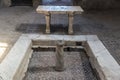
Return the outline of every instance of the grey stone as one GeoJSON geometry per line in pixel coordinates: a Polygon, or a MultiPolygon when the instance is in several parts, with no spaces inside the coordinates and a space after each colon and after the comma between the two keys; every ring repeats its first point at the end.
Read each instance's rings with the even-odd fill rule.
{"type": "Polygon", "coordinates": [[[64,41],[57,41],[56,48],[56,65],[55,70],[58,71],[63,71],[65,69],[64,64],[64,47],[62,47],[66,44],[65,43],[64,41]]]}

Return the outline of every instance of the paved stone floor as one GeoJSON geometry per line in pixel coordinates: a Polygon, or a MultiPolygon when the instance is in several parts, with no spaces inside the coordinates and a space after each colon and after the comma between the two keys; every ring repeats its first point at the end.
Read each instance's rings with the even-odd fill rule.
{"type": "MultiPolygon", "coordinates": [[[[75,15],[74,22],[74,26],[73,24],[74,30],[74,35],[87,35],[85,34],[93,35],[93,34],[97,35],[102,42],[119,64],[120,64],[120,14],[119,10],[113,10],[109,11],[96,11],[86,12],[81,15],[75,15]]],[[[1,8],[0,11],[0,42],[3,42],[8,43],[9,47],[12,47],[21,34],[26,33],[33,34],[31,33],[41,34],[45,34],[45,19],[43,14],[37,14],[34,8],[30,7],[22,6],[21,7],[15,6],[17,7],[1,8]]],[[[52,15],[51,26],[51,34],[66,35],[67,35],[68,18],[67,15],[52,15]]]]}
{"type": "Polygon", "coordinates": [[[65,52],[64,59],[65,67],[66,69],[64,71],[60,72],[58,72],[54,70],[55,64],[55,52],[40,52],[42,51],[38,52],[34,52],[29,65],[28,70],[26,73],[26,75],[23,80],[97,80],[97,79],[93,72],[92,71],[89,61],[86,56],[84,52],[79,50],[79,52],[65,52]]]}

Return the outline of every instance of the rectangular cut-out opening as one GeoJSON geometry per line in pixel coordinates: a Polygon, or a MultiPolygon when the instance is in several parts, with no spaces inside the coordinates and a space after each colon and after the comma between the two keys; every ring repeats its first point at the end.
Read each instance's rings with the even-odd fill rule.
{"type": "Polygon", "coordinates": [[[64,48],[64,68],[65,68],[64,70],[60,72],[55,70],[56,64],[56,48],[54,47],[49,47],[50,46],[42,48],[44,47],[40,48],[42,47],[35,48],[33,50],[33,54],[30,60],[30,62],[28,68],[28,69],[25,76],[23,80],[32,80],[30,79],[35,80],[33,79],[40,80],[56,80],[60,79],[65,80],[77,80],[79,79],[84,80],[88,79],[89,80],[98,80],[98,77],[97,79],[96,74],[91,66],[90,62],[86,53],[83,48],[77,48],[69,47],[69,46],[64,48]],[[29,76],[32,75],[32,77],[29,76]],[[39,78],[38,76],[39,74],[39,78]]]}

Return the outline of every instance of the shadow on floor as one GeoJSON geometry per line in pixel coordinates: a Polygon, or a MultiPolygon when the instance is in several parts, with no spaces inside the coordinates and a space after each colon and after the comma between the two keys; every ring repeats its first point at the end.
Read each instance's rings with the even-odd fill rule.
{"type": "Polygon", "coordinates": [[[89,60],[89,58],[85,51],[83,50],[81,50],[81,54],[80,55],[82,62],[83,72],[85,76],[85,80],[100,80],[100,76],[99,78],[98,73],[95,72],[89,60]],[[91,75],[94,75],[94,77],[91,77],[91,75]],[[92,73],[91,74],[91,72],[92,72],[92,73]]]}
{"type": "MultiPolygon", "coordinates": [[[[17,26],[15,30],[22,33],[38,33],[42,34],[45,33],[46,25],[44,24],[22,24],[18,26],[17,26]]],[[[50,28],[51,32],[51,34],[56,34],[54,33],[61,34],[68,34],[68,26],[61,24],[52,24],[50,28]]],[[[79,26],[77,25],[72,26],[75,28],[74,26],[79,26]]],[[[79,32],[79,29],[76,30],[79,32]]]]}
{"type": "Polygon", "coordinates": [[[54,66],[50,66],[44,67],[41,66],[37,67],[32,67],[28,68],[28,71],[32,73],[41,72],[41,71],[44,72],[55,72],[54,68],[56,67],[54,66]]]}
{"type": "Polygon", "coordinates": [[[41,24],[19,24],[21,25],[17,26],[15,30],[22,33],[44,33],[45,29],[45,25],[43,24],[39,25],[41,24]]]}

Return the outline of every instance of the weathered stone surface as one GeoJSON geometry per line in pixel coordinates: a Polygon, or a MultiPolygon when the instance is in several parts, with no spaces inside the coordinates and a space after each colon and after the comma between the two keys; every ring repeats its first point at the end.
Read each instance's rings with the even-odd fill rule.
{"type": "Polygon", "coordinates": [[[31,40],[27,38],[22,36],[22,37],[19,38],[19,39],[15,44],[8,54],[0,64],[0,75],[2,79],[3,80],[21,80],[24,75],[25,70],[26,71],[29,60],[30,57],[32,52],[31,48],[32,44],[31,46],[31,40]]]}
{"type": "Polygon", "coordinates": [[[87,53],[90,58],[91,63],[94,69],[95,68],[96,69],[99,74],[99,75],[101,79],[102,80],[120,80],[120,75],[119,77],[120,73],[120,66],[111,55],[109,52],[104,46],[100,40],[95,40],[97,41],[87,41],[86,49],[87,53]]]}
{"type": "Polygon", "coordinates": [[[65,14],[71,12],[75,12],[73,13],[77,12],[81,12],[79,13],[83,12],[83,9],[79,6],[37,6],[39,7],[35,10],[39,13],[45,13],[50,12],[48,13],[52,13],[56,14],[54,13],[58,14],[62,13],[65,14]]]}
{"type": "Polygon", "coordinates": [[[62,47],[66,44],[65,43],[64,41],[57,41],[56,48],[56,65],[55,70],[58,71],[63,71],[64,69],[64,47],[62,47]]]}
{"type": "MultiPolygon", "coordinates": [[[[24,36],[28,37],[34,41],[52,41],[61,40],[65,41],[63,40],[68,41],[74,41],[72,42],[77,41],[87,41],[87,37],[89,36],[93,37],[95,36],[96,37],[95,35],[58,35],[60,36],[56,35],[47,35],[33,34],[25,34],[24,36]]],[[[94,41],[95,38],[90,39],[92,40],[93,39],[94,41]]],[[[91,37],[89,37],[88,41],[90,38],[91,37]]],[[[97,38],[97,39],[98,39],[99,38],[97,38]]]]}

